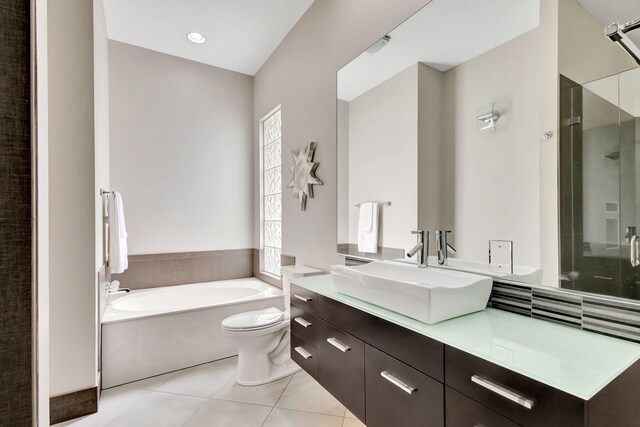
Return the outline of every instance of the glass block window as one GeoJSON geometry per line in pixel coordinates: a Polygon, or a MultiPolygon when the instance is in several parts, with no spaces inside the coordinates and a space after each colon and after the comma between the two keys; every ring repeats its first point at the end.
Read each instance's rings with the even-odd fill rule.
{"type": "Polygon", "coordinates": [[[281,140],[281,110],[277,109],[261,121],[262,149],[262,163],[261,167],[262,179],[262,227],[261,225],[264,258],[263,265],[265,271],[276,276],[281,276],[281,268],[280,259],[282,243],[282,170],[281,165],[282,161],[281,140]]]}

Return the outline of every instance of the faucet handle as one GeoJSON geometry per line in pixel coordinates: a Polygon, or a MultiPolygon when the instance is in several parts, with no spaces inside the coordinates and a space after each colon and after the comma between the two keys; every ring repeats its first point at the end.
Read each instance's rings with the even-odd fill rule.
{"type": "Polygon", "coordinates": [[[414,231],[411,231],[411,234],[423,234],[426,232],[423,230],[418,230],[414,231]]]}

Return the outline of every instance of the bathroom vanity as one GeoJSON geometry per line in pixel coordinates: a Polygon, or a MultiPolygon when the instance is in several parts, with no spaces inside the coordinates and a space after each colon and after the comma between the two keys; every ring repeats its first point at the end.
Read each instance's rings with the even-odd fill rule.
{"type": "Polygon", "coordinates": [[[294,280],[291,289],[291,356],[298,364],[369,427],[410,426],[497,427],[526,426],[563,427],[640,426],[640,345],[494,309],[490,309],[430,325],[337,292],[331,274],[294,280]]]}

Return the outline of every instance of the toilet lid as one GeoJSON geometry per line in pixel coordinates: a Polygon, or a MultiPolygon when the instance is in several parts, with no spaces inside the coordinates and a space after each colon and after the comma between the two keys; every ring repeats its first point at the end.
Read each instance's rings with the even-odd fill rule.
{"type": "Polygon", "coordinates": [[[222,327],[226,329],[240,330],[245,329],[252,329],[265,328],[281,322],[284,318],[284,313],[276,308],[272,307],[267,309],[242,313],[228,317],[222,321],[222,327]]]}

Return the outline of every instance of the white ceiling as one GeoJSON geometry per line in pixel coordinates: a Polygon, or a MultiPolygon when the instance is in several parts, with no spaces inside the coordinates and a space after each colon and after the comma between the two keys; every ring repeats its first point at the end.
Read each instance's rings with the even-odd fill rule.
{"type": "MultiPolygon", "coordinates": [[[[592,16],[594,16],[603,27],[604,34],[604,28],[612,23],[624,24],[635,19],[640,17],[640,0],[615,0],[611,1],[597,0],[577,0],[592,16]]],[[[640,29],[627,33],[627,36],[640,48],[640,29]]]]}
{"type": "Polygon", "coordinates": [[[256,73],[295,24],[315,0],[105,0],[105,11],[108,35],[110,39],[250,75],[256,73]],[[205,44],[193,44],[186,39],[186,32],[200,32],[208,38],[205,44]]]}
{"type": "Polygon", "coordinates": [[[444,71],[486,52],[538,26],[539,22],[539,0],[486,0],[480,1],[458,0],[432,0],[430,3],[390,33],[391,41],[381,50],[375,54],[363,53],[338,72],[338,99],[349,101],[393,76],[417,62],[421,62],[439,70],[444,71]]]}

